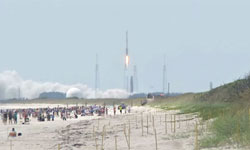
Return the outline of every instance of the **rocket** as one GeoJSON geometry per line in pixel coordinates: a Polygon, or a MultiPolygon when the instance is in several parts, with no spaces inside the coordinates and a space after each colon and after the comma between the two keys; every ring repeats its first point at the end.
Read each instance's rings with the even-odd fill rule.
{"type": "Polygon", "coordinates": [[[127,92],[133,93],[134,88],[133,85],[134,84],[133,81],[133,76],[131,76],[131,79],[129,73],[129,69],[130,59],[128,49],[128,31],[126,31],[126,45],[125,60],[125,68],[124,72],[125,70],[124,74],[125,72],[124,76],[125,74],[125,79],[124,81],[127,92]],[[129,77],[130,78],[130,85],[129,82],[129,77]],[[130,88],[130,92],[129,90],[130,88]]]}
{"type": "Polygon", "coordinates": [[[128,69],[129,63],[130,59],[129,61],[128,47],[128,31],[126,31],[126,50],[125,63],[125,68],[128,69]]]}

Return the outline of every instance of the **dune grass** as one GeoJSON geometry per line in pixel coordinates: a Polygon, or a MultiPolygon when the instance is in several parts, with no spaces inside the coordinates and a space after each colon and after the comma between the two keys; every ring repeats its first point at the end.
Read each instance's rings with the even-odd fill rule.
{"type": "Polygon", "coordinates": [[[211,132],[213,133],[212,137],[205,137],[201,142],[201,146],[204,147],[215,147],[227,144],[242,146],[249,146],[250,144],[250,127],[249,112],[249,108],[246,106],[242,106],[240,107],[236,105],[232,105],[234,106],[229,106],[222,113],[220,112],[216,114],[218,114],[212,124],[211,128],[211,132]]]}
{"type": "Polygon", "coordinates": [[[201,147],[217,147],[227,145],[227,144],[241,146],[250,148],[250,100],[250,74],[244,78],[228,84],[218,87],[207,92],[194,94],[190,93],[179,96],[172,98],[168,98],[164,100],[159,100],[151,104],[151,106],[161,108],[166,110],[177,109],[186,114],[189,113],[194,113],[198,115],[203,121],[212,120],[212,123],[209,129],[210,134],[201,139],[200,144],[201,147]]]}
{"type": "Polygon", "coordinates": [[[211,101],[203,101],[199,100],[199,96],[195,94],[190,94],[186,95],[182,95],[177,98],[170,98],[163,101],[158,100],[150,105],[152,106],[167,110],[171,110],[176,109],[180,110],[180,113],[185,114],[195,113],[204,121],[212,119],[213,121],[209,129],[209,132],[212,133],[211,136],[206,136],[201,139],[200,143],[200,147],[203,148],[216,147],[223,146],[228,144],[231,145],[245,146],[250,146],[250,123],[249,104],[247,101],[229,102],[225,102],[217,101],[219,102],[211,101]]]}

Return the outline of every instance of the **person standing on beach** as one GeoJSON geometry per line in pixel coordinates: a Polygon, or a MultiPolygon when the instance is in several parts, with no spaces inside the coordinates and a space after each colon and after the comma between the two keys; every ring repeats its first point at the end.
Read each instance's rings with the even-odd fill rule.
{"type": "Polygon", "coordinates": [[[53,112],[51,117],[52,121],[54,121],[55,115],[55,113],[53,112]]]}
{"type": "Polygon", "coordinates": [[[122,114],[122,106],[119,106],[120,114],[122,114]]]}
{"type": "Polygon", "coordinates": [[[106,115],[108,115],[108,108],[106,106],[106,115]]]}
{"type": "Polygon", "coordinates": [[[7,122],[7,112],[4,112],[3,117],[3,122],[6,126],[7,122]]]}
{"type": "Polygon", "coordinates": [[[23,111],[24,123],[25,123],[29,121],[28,118],[28,114],[26,110],[23,111]]]}
{"type": "Polygon", "coordinates": [[[115,106],[113,107],[114,115],[116,115],[116,107],[115,106]]]}
{"type": "Polygon", "coordinates": [[[128,109],[128,113],[131,113],[131,107],[129,105],[128,109]]]}
{"type": "Polygon", "coordinates": [[[15,111],[14,116],[14,124],[17,124],[17,111],[15,111]]]}
{"type": "Polygon", "coordinates": [[[9,111],[8,115],[9,119],[9,124],[13,124],[12,123],[13,116],[12,111],[9,111]]]}

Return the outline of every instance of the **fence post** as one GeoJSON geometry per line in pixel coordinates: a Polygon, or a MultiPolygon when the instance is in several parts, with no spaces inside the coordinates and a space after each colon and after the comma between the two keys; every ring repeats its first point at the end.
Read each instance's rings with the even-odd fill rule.
{"type": "Polygon", "coordinates": [[[147,116],[147,135],[148,133],[149,126],[148,123],[148,114],[147,116]]]}
{"type": "Polygon", "coordinates": [[[144,132],[143,129],[143,113],[141,113],[141,121],[142,133],[142,137],[144,135],[143,132],[144,132]]]}
{"type": "Polygon", "coordinates": [[[167,114],[165,114],[165,134],[167,134],[167,114]]]}
{"type": "Polygon", "coordinates": [[[173,118],[172,117],[173,115],[171,113],[171,132],[173,132],[173,118]]]}
{"type": "Polygon", "coordinates": [[[67,132],[67,144],[69,144],[69,137],[70,139],[69,135],[69,131],[70,129],[68,127],[67,132]]]}
{"type": "Polygon", "coordinates": [[[174,115],[174,134],[176,131],[176,115],[174,115]]]}
{"type": "Polygon", "coordinates": [[[150,122],[152,122],[152,115],[150,111],[150,122]]]}
{"type": "Polygon", "coordinates": [[[136,120],[136,129],[138,129],[138,122],[137,115],[135,116],[136,118],[135,117],[136,120]]]}
{"type": "Polygon", "coordinates": [[[178,121],[179,123],[179,128],[181,128],[181,120],[180,115],[178,115],[179,117],[178,121]]]}
{"type": "Polygon", "coordinates": [[[97,138],[95,138],[95,142],[96,150],[98,150],[97,138]]]}
{"type": "Polygon", "coordinates": [[[161,126],[162,119],[161,118],[161,114],[160,116],[160,124],[161,126]]]}
{"type": "Polygon", "coordinates": [[[117,134],[115,137],[115,150],[117,150],[117,134]]]}
{"type": "Polygon", "coordinates": [[[102,137],[102,141],[101,150],[104,150],[104,142],[105,130],[105,124],[103,127],[102,137]]]}
{"type": "Polygon", "coordinates": [[[126,130],[126,124],[124,124],[124,133],[127,144],[129,150],[130,149],[129,140],[128,142],[127,130],[126,132],[127,128],[126,130]]]}
{"type": "Polygon", "coordinates": [[[131,132],[130,119],[129,122],[128,134],[129,148],[130,150],[131,144],[131,132]]]}
{"type": "Polygon", "coordinates": [[[95,138],[95,126],[93,124],[93,138],[95,138]]]}
{"type": "Polygon", "coordinates": [[[154,127],[155,138],[156,150],[158,150],[158,146],[157,137],[157,133],[155,128],[154,127]]]}
{"type": "Polygon", "coordinates": [[[98,129],[99,131],[100,122],[100,118],[98,118],[98,129]]]}
{"type": "Polygon", "coordinates": [[[195,150],[199,150],[198,136],[198,125],[196,121],[195,130],[195,150]]]}
{"type": "Polygon", "coordinates": [[[155,121],[154,116],[153,114],[152,118],[153,122],[152,121],[153,128],[155,128],[155,124],[154,119],[155,121]]]}
{"type": "Polygon", "coordinates": [[[248,111],[249,116],[249,122],[250,120],[250,109],[248,110],[249,112],[248,111]]]}

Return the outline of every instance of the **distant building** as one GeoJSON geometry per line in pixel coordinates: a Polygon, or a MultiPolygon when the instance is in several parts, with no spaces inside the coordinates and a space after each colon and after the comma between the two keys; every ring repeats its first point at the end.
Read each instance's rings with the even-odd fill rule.
{"type": "Polygon", "coordinates": [[[39,97],[41,99],[66,99],[66,94],[61,92],[44,92],[40,94],[39,97]]]}
{"type": "Polygon", "coordinates": [[[130,99],[139,98],[144,98],[148,95],[144,93],[136,93],[129,96],[130,99]]]}
{"type": "Polygon", "coordinates": [[[130,99],[137,98],[143,98],[152,97],[150,98],[154,97],[157,98],[172,97],[177,96],[182,94],[184,93],[168,93],[170,94],[159,92],[156,92],[152,93],[147,93],[149,94],[143,93],[136,93],[129,96],[130,99]]]}

